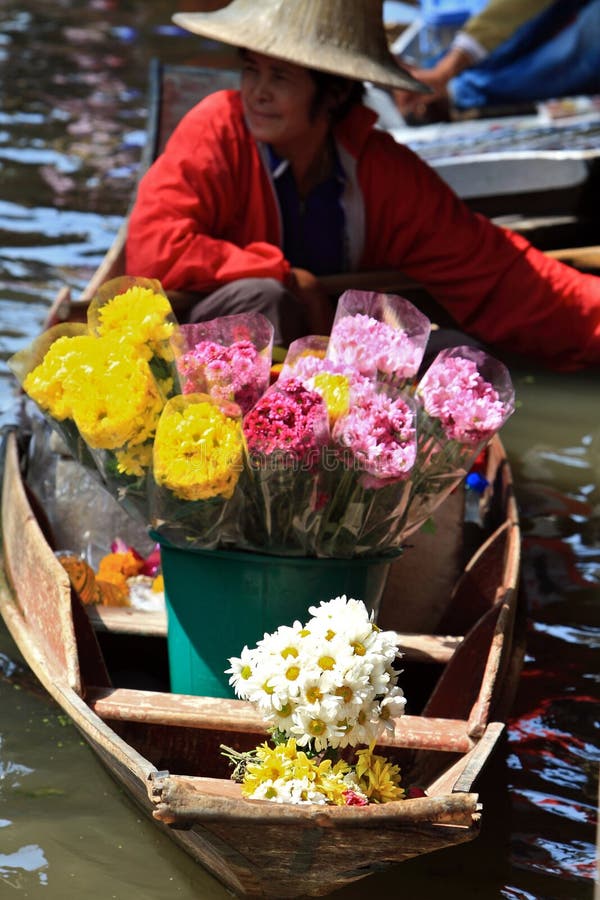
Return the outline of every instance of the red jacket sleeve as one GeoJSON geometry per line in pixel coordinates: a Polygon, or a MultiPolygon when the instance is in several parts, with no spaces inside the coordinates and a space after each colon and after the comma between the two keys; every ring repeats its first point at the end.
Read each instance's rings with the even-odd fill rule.
{"type": "Polygon", "coordinates": [[[271,188],[254,144],[247,135],[241,118],[230,115],[235,102],[235,92],[219,92],[204,100],[184,118],[169,140],[165,150],[140,181],[136,200],[129,219],[126,249],[126,265],[128,274],[157,278],[167,290],[208,291],[219,285],[244,277],[272,277],[283,281],[290,267],[277,244],[278,230],[274,205],[269,206],[271,188]],[[247,215],[252,223],[251,230],[247,225],[247,215]]]}
{"type": "MultiPolygon", "coordinates": [[[[387,233],[389,238],[382,252],[374,245],[370,251],[380,266],[395,265],[407,275],[422,284],[464,330],[486,343],[506,352],[528,355],[557,369],[572,369],[600,364],[600,279],[580,272],[544,255],[521,236],[497,226],[468,208],[431,168],[405,147],[389,145],[386,134],[377,138],[385,154],[390,154],[386,171],[395,171],[394,187],[379,195],[383,202],[370,214],[376,217],[378,234],[387,233]]],[[[376,194],[372,186],[365,196],[376,194]]]]}

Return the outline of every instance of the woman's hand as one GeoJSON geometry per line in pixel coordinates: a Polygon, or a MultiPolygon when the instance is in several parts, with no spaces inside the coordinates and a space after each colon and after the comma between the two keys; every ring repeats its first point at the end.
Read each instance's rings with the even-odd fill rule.
{"type": "Polygon", "coordinates": [[[310,333],[317,335],[326,335],[330,333],[334,317],[334,305],[331,298],[316,276],[307,270],[292,267],[285,285],[298,300],[302,308],[310,333]]]}

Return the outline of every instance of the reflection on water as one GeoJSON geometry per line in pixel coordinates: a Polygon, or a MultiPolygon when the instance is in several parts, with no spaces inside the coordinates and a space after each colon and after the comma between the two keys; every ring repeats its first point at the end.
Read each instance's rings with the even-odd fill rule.
{"type": "Polygon", "coordinates": [[[0,854],[0,876],[6,885],[16,888],[24,888],[24,881],[25,873],[35,873],[40,885],[46,885],[48,880],[46,871],[48,863],[41,848],[36,845],[28,845],[9,855],[0,854]]]}
{"type": "MultiPolygon", "coordinates": [[[[519,409],[503,433],[514,468],[524,534],[523,586],[531,612],[527,660],[508,733],[507,749],[483,779],[484,827],[478,842],[409,862],[393,873],[383,873],[336,894],[342,900],[360,900],[368,891],[381,898],[430,897],[524,900],[583,900],[592,894],[598,762],[598,680],[600,536],[600,436],[597,375],[560,376],[526,371],[515,373],[519,409]]],[[[126,211],[144,138],[148,59],[186,62],[198,53],[199,42],[170,27],[171,3],[109,0],[4,1],[0,35],[0,68],[5,89],[0,98],[0,357],[3,362],[37,334],[51,300],[64,284],[79,291],[108,247],[126,211]]],[[[229,894],[139,816],[27,671],[5,630],[0,627],[0,895],[56,900],[81,897],[153,900],[207,898],[222,900],[229,894]]],[[[0,370],[0,416],[9,421],[14,385],[4,365],[0,370]]]]}

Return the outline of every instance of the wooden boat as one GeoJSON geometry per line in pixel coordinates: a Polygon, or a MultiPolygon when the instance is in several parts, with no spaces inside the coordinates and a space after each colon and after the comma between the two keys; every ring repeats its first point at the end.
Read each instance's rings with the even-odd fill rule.
{"type": "Polygon", "coordinates": [[[0,587],[0,613],[29,666],[114,776],[141,807],[190,854],[237,895],[261,897],[322,896],[350,882],[414,856],[473,839],[479,832],[481,807],[474,783],[501,736],[522,661],[522,610],[518,608],[519,528],[508,463],[498,438],[490,445],[487,473],[492,487],[480,504],[482,526],[474,526],[478,545],[465,566],[461,561],[473,537],[464,523],[464,494],[459,491],[441,507],[436,535],[422,534],[393,567],[380,612],[380,624],[394,629],[404,653],[402,683],[412,710],[395,722],[395,732],[381,741],[383,751],[401,765],[404,784],[424,789],[426,796],[367,807],[290,806],[243,799],[218,748],[222,743],[240,750],[255,746],[265,735],[263,721],[249,704],[241,701],[179,695],[131,685],[132,659],[141,684],[160,684],[166,629],[165,616],[122,608],[83,607],[57,558],[44,519],[36,517],[37,503],[22,473],[26,461],[14,432],[6,437],[2,502],[3,559],[5,576],[0,587]],[[129,661],[127,680],[120,677],[122,659],[129,661]]]}
{"type": "MultiPolygon", "coordinates": [[[[410,711],[396,722],[394,734],[381,740],[382,749],[402,767],[404,784],[425,790],[424,796],[367,808],[292,806],[244,800],[219,749],[221,743],[242,751],[256,745],[265,735],[264,724],[251,706],[240,701],[171,694],[166,671],[166,614],[83,605],[54,554],[59,549],[79,550],[77,529],[59,546],[27,476],[26,434],[11,433],[6,436],[1,511],[4,575],[0,588],[0,612],[31,669],[126,791],[181,847],[237,895],[260,897],[322,896],[353,881],[414,856],[474,839],[478,834],[482,809],[476,789],[477,778],[500,739],[522,663],[524,610],[518,604],[520,534],[510,470],[501,442],[496,437],[489,448],[486,473],[490,486],[476,505],[476,523],[472,519],[471,497],[457,490],[436,513],[436,533],[420,533],[390,572],[379,618],[381,626],[395,631],[404,655],[402,686],[410,700],[410,711]]],[[[163,102],[154,110],[147,160],[155,156],[191,98],[214,89],[214,73],[174,68],[161,80],[163,102]]],[[[89,300],[102,283],[122,273],[126,223],[81,298],[72,301],[68,289],[59,293],[47,323],[83,317],[89,300]]],[[[398,273],[379,273],[377,288],[398,287],[398,273]]],[[[371,276],[358,276],[353,286],[372,287],[371,276]]],[[[171,296],[174,307],[188,298],[171,296]]]]}

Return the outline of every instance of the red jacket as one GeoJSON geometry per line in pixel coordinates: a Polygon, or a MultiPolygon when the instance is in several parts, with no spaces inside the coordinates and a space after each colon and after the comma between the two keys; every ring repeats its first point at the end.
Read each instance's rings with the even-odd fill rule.
{"type": "MultiPolygon", "coordinates": [[[[472,212],[426,163],[386,133],[373,127],[375,115],[364,107],[356,107],[336,128],[337,147],[348,178],[344,202],[355,270],[396,269],[423,285],[465,331],[500,350],[530,355],[560,370],[600,364],[600,279],[579,272],[545,256],[521,237],[472,212]]],[[[222,91],[209,96],[183,118],[164,151],[141,180],[129,223],[126,254],[128,274],[158,278],[166,290],[207,291],[241,277],[273,277],[282,282],[291,267],[282,254],[280,217],[275,193],[259,147],[247,130],[238,91],[222,91]]]]}

